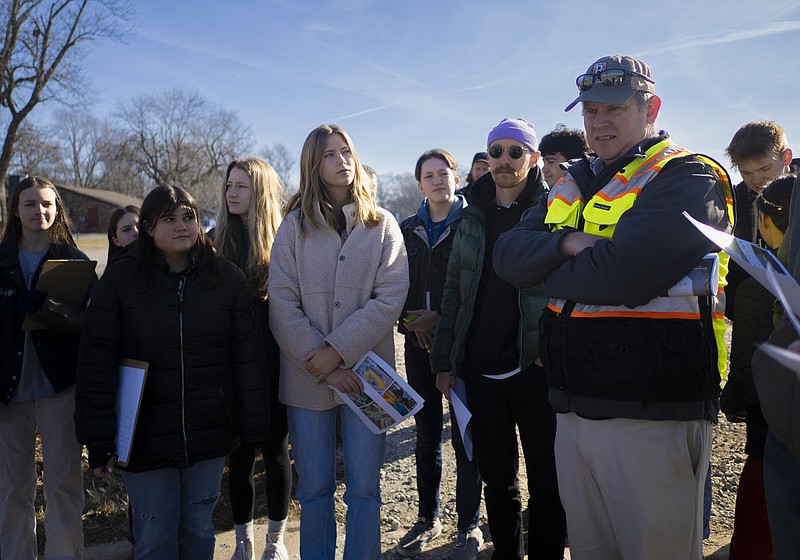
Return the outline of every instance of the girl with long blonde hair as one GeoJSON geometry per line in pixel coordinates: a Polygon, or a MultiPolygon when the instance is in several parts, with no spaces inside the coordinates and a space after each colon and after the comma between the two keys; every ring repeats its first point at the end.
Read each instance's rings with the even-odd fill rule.
{"type": "MultiPolygon", "coordinates": [[[[278,401],[279,367],[279,349],[269,328],[269,303],[267,291],[271,247],[282,218],[284,188],[281,180],[271,164],[257,157],[249,157],[241,160],[234,160],[228,165],[221,193],[222,199],[214,233],[215,245],[219,253],[242,269],[249,282],[258,318],[262,327],[263,342],[267,357],[268,368],[271,390],[270,425],[261,449],[266,469],[266,492],[268,517],[267,540],[261,560],[288,560],[288,553],[283,542],[291,491],[292,475],[288,446],[288,431],[285,406],[278,401]]],[[[253,523],[255,490],[254,475],[255,449],[242,446],[229,456],[229,490],[237,543],[232,560],[255,560],[253,523]]]]}
{"type": "Polygon", "coordinates": [[[388,363],[394,364],[393,327],[402,309],[408,288],[408,267],[402,235],[392,215],[377,207],[350,137],[339,125],[323,125],[310,132],[302,149],[300,188],[288,203],[287,212],[273,243],[269,285],[270,325],[280,348],[281,374],[280,399],[287,407],[289,430],[295,464],[299,475],[296,496],[301,506],[300,551],[303,559],[334,559],[336,544],[334,493],[336,485],[336,418],[340,418],[345,466],[346,540],[344,547],[344,560],[377,560],[380,556],[380,474],[385,448],[385,434],[374,435],[336,395],[330,386],[345,392],[361,393],[362,383],[351,367],[371,349],[388,363]]]}

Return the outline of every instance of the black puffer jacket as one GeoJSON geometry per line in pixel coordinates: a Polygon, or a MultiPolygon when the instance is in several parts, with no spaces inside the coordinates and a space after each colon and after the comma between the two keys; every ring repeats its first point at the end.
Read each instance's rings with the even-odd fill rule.
{"type": "MultiPolygon", "coordinates": [[[[20,294],[27,289],[20,266],[18,256],[18,246],[14,243],[5,243],[0,246],[0,403],[7,404],[11,401],[19,386],[22,364],[22,354],[24,346],[24,332],[21,328],[25,313],[20,302],[20,294]]],[[[59,332],[49,329],[32,331],[33,340],[42,369],[57,393],[75,384],[79,339],[78,335],[59,332]]],[[[44,261],[50,259],[74,259],[89,260],[85,254],[69,245],[61,243],[53,243],[48,251],[33,278],[32,285],[36,285],[44,261]]]]}
{"type": "Polygon", "coordinates": [[[738,302],[735,313],[731,340],[730,371],[720,399],[721,409],[726,414],[747,411],[747,440],[745,450],[749,455],[762,457],[767,434],[767,427],[761,409],[756,389],[753,381],[752,358],[757,346],[768,340],[774,329],[773,316],[775,297],[763,286],[759,284],[752,278],[747,278],[738,287],[738,302]]]}
{"type": "Polygon", "coordinates": [[[213,288],[203,286],[194,266],[180,279],[162,269],[148,277],[140,271],[131,256],[114,263],[99,281],[87,313],[81,340],[76,401],[76,428],[78,440],[89,448],[90,467],[101,466],[113,452],[116,428],[115,407],[120,359],[127,358],[148,362],[149,368],[130,459],[127,470],[139,471],[170,467],[182,468],[203,460],[227,455],[236,447],[238,435],[250,446],[259,445],[267,430],[269,414],[269,380],[259,325],[255,317],[249,288],[242,272],[228,261],[218,259],[223,283],[213,288]]]}
{"type": "MultiPolygon", "coordinates": [[[[753,208],[758,195],[742,181],[734,187],[735,209],[735,218],[733,235],[738,238],[764,246],[763,239],[758,228],[757,220],[753,219],[753,208]]],[[[725,288],[726,300],[725,316],[733,320],[738,287],[743,282],[751,276],[739,265],[731,259],[729,266],[729,271],[726,279],[728,284],[725,288]]]]}

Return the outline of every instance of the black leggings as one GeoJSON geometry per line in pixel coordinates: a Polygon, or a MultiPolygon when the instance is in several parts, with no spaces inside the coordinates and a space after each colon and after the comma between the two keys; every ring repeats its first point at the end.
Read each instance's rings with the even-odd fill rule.
{"type": "MultiPolygon", "coordinates": [[[[288,450],[288,425],[285,405],[279,403],[277,387],[272,386],[270,425],[261,449],[266,470],[266,491],[268,518],[276,521],[286,519],[288,512],[292,482],[291,462],[288,450]]],[[[234,523],[241,525],[253,520],[255,492],[254,476],[255,450],[242,445],[229,456],[229,492],[234,523]]]]}

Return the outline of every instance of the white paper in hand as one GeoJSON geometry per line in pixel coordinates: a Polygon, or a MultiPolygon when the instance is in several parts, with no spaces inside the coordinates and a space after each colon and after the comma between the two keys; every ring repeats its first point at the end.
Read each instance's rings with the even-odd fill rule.
{"type": "Polygon", "coordinates": [[[450,388],[450,399],[466,454],[469,460],[473,460],[473,446],[470,427],[471,413],[468,409],[467,404],[465,382],[460,378],[456,377],[456,381],[455,388],[450,388]]]}

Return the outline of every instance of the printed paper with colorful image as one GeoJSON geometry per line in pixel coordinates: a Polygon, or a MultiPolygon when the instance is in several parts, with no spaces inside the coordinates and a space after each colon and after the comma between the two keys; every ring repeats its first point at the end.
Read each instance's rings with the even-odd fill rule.
{"type": "Polygon", "coordinates": [[[353,371],[362,378],[364,387],[362,393],[344,393],[335,388],[331,387],[351,409],[358,413],[367,427],[374,433],[378,434],[384,432],[408,419],[422,408],[424,400],[400,375],[376,354],[370,351],[353,367],[353,371]]]}

